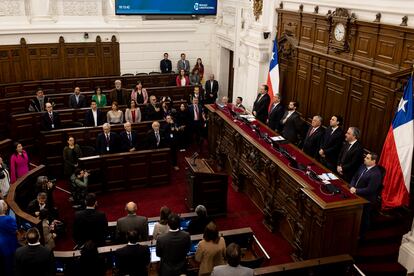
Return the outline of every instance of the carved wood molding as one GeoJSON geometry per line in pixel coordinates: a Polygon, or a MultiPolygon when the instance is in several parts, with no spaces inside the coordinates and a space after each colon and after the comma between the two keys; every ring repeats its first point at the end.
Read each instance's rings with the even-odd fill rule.
{"type": "Polygon", "coordinates": [[[256,21],[258,21],[258,20],[262,14],[263,4],[263,0],[254,0],[253,5],[253,11],[255,18],[256,21]]]}

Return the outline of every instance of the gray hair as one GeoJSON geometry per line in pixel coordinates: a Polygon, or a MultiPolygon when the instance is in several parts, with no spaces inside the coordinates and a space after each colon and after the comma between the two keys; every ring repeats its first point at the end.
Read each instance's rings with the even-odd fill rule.
{"type": "Polygon", "coordinates": [[[207,211],[206,207],[202,205],[198,205],[195,209],[196,214],[199,216],[207,216],[207,211]]]}
{"type": "Polygon", "coordinates": [[[349,127],[349,130],[350,128],[352,132],[356,139],[359,139],[361,135],[361,132],[358,128],[354,127],[349,127]]]}

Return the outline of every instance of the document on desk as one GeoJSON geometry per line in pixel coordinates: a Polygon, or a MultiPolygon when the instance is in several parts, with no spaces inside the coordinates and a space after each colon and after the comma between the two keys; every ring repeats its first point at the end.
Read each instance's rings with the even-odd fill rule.
{"type": "Polygon", "coordinates": [[[246,119],[250,122],[252,122],[256,120],[254,116],[255,115],[247,114],[245,115],[241,115],[239,116],[246,119]]]}
{"type": "Polygon", "coordinates": [[[275,142],[280,141],[285,141],[285,138],[279,135],[280,136],[275,136],[271,137],[272,142],[273,141],[277,141],[275,142]]]}
{"type": "Polygon", "coordinates": [[[331,180],[337,180],[338,178],[337,176],[332,173],[324,173],[320,175],[319,174],[319,178],[322,178],[320,179],[328,181],[331,180]]]}

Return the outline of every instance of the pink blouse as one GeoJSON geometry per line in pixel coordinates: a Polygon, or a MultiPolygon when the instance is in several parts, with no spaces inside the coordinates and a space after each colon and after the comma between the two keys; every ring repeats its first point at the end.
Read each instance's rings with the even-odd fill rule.
{"type": "Polygon", "coordinates": [[[14,183],[17,179],[18,178],[29,172],[29,159],[27,153],[23,150],[22,154],[12,154],[10,164],[10,183],[14,183]]]}

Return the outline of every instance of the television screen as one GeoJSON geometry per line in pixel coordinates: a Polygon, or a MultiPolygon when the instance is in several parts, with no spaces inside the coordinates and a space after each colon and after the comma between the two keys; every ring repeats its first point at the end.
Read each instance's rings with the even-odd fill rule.
{"type": "Polygon", "coordinates": [[[117,15],[216,15],[217,11],[217,0],[180,0],[176,1],[168,0],[116,0],[116,6],[115,11],[117,15]]]}

